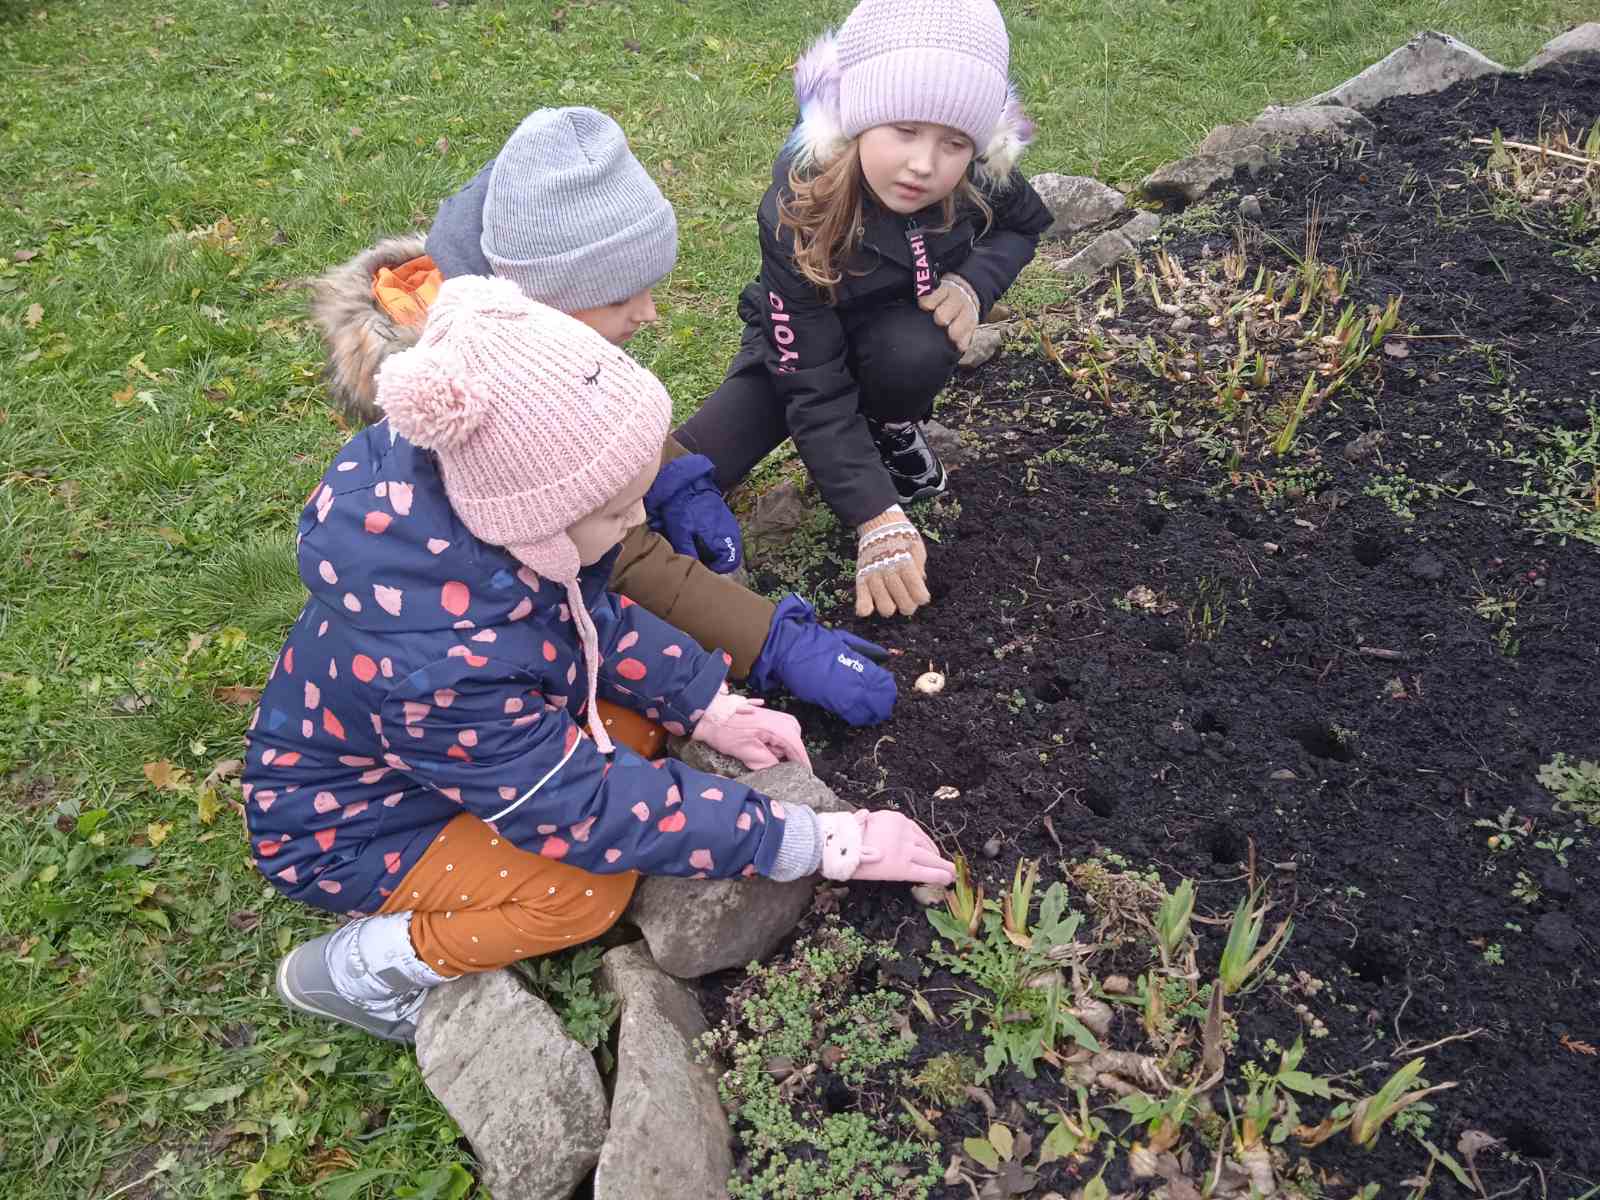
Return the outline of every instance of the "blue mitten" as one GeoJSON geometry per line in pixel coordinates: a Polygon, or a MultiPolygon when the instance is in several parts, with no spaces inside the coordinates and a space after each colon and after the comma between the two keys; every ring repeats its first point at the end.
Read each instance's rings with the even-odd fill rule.
{"type": "Polygon", "coordinates": [[[757,688],[780,686],[796,697],[829,710],[854,726],[875,724],[889,719],[898,694],[893,676],[873,660],[887,655],[878,645],[821,625],[812,606],[792,593],[779,603],[765,645],[752,667],[748,681],[757,688]]]}
{"type": "Polygon", "coordinates": [[[697,557],[717,573],[727,574],[739,568],[743,561],[742,538],[739,524],[723,499],[713,477],[713,463],[703,455],[686,455],[663,465],[643,500],[650,528],[663,535],[678,553],[697,557]]]}

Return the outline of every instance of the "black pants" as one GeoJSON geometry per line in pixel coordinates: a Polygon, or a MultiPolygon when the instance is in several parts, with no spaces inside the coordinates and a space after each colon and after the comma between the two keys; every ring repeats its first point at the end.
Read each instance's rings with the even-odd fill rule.
{"type": "MultiPolygon", "coordinates": [[[[841,315],[847,345],[846,364],[858,387],[861,413],[887,423],[924,420],[932,414],[935,396],[948,384],[960,356],[944,331],[916,303],[906,302],[841,315]]],[[[742,345],[723,383],[674,434],[689,451],[705,455],[714,464],[718,485],[727,490],[743,480],[758,463],[790,436],[783,407],[767,365],[764,337],[760,327],[747,324],[742,345]]]]}

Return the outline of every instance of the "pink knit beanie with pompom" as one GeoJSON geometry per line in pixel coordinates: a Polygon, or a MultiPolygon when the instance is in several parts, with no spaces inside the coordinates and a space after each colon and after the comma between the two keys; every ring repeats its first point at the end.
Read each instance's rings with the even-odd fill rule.
{"type": "Polygon", "coordinates": [[[386,360],[377,377],[377,401],[397,433],[437,454],[447,496],[460,521],[480,540],[503,547],[542,577],[566,586],[589,676],[589,727],[599,748],[608,753],[612,746],[594,709],[598,662],[596,634],[576,584],[582,563],[566,528],[613,500],[643,469],[658,461],[670,421],[671,403],[661,383],[648,371],[583,323],[526,297],[507,279],[469,276],[449,279],[442,286],[417,345],[386,360]]]}

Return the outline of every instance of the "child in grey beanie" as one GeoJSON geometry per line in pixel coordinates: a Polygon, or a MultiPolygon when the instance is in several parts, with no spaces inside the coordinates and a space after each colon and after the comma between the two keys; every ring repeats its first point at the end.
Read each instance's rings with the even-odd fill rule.
{"type": "Polygon", "coordinates": [[[538,109],[522,122],[493,161],[442,206],[427,238],[426,249],[446,278],[467,274],[492,274],[512,280],[527,297],[568,313],[616,304],[651,288],[671,271],[677,255],[677,225],[672,207],[629,149],[624,133],[613,119],[591,108],[538,109]]]}

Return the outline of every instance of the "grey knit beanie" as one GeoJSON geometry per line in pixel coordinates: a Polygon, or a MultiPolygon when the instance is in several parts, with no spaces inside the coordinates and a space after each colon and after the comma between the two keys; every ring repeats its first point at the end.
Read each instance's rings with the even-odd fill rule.
{"type": "Polygon", "coordinates": [[[1002,16],[993,0],[860,0],[836,35],[840,73],[840,116],[845,137],[854,137],[873,126],[909,121],[948,125],[967,134],[983,154],[1005,107],[1008,93],[1009,41],[1002,16]]]}
{"type": "Polygon", "coordinates": [[[678,249],[674,210],[628,147],[623,131],[611,117],[587,107],[536,110],[520,124],[490,167],[482,206],[480,247],[495,275],[512,280],[527,297],[567,313],[619,302],[658,283],[673,267],[678,249]]]}

